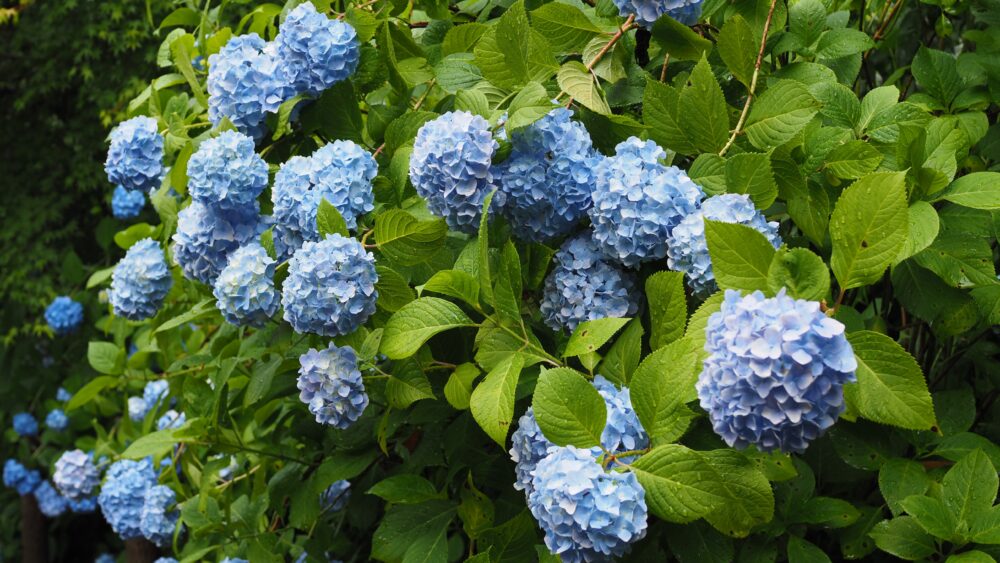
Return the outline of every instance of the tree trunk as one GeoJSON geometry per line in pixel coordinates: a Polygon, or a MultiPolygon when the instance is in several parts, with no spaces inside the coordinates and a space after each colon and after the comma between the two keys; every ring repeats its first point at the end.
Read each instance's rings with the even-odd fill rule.
{"type": "Polygon", "coordinates": [[[21,534],[23,563],[47,563],[48,559],[47,552],[48,543],[45,517],[40,511],[36,499],[33,494],[21,496],[21,534]]]}
{"type": "Polygon", "coordinates": [[[126,553],[126,559],[127,563],[151,563],[158,558],[159,554],[157,547],[151,542],[143,538],[136,538],[125,541],[126,553]]]}

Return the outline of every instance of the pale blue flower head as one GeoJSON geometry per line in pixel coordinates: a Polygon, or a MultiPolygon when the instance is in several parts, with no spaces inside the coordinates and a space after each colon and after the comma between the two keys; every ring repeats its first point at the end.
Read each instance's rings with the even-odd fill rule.
{"type": "Polygon", "coordinates": [[[179,563],[177,562],[179,561],[174,558],[170,557],[161,557],[157,559],[152,563],[179,563]]]}
{"type": "Polygon", "coordinates": [[[312,3],[307,1],[299,5],[288,14],[275,40],[278,55],[283,65],[287,66],[295,91],[315,95],[354,74],[360,58],[360,45],[354,28],[346,22],[330,18],[316,10],[312,3]]]}
{"type": "MultiPolygon", "coordinates": [[[[603,448],[614,454],[618,454],[628,451],[641,450],[649,447],[649,437],[642,426],[632,406],[630,398],[630,391],[628,387],[619,388],[601,375],[597,375],[594,379],[593,384],[605,402],[607,413],[607,422],[601,436],[601,441],[603,448]]],[[[621,459],[626,463],[630,462],[634,457],[628,456],[621,459]]]]}
{"type": "Polygon", "coordinates": [[[328,336],[338,336],[352,332],[364,323],[375,311],[378,294],[375,288],[377,277],[374,258],[357,240],[333,234],[318,242],[306,241],[289,261],[288,275],[283,284],[282,304],[284,308],[284,317],[297,333],[312,333],[328,336]]]}
{"type": "Polygon", "coordinates": [[[67,499],[67,504],[71,512],[83,514],[84,513],[94,513],[97,509],[97,498],[96,494],[76,500],[72,499],[67,499]]]}
{"type": "Polygon", "coordinates": [[[59,296],[54,299],[46,309],[44,315],[46,322],[56,335],[64,335],[72,333],[82,324],[84,315],[83,306],[79,303],[67,296],[59,296]]]}
{"type": "Polygon", "coordinates": [[[856,381],[857,360],[844,334],[844,325],[822,313],[819,303],[788,297],[783,288],[774,298],[766,298],[760,290],[743,297],[738,291],[727,290],[720,310],[709,317],[705,331],[707,358],[696,385],[701,407],[707,411],[715,431],[729,446],[741,449],[753,444],[762,451],[803,452],[809,443],[834,424],[845,408],[843,384],[856,381]]]}
{"type": "Polygon", "coordinates": [[[56,395],[56,400],[60,402],[69,402],[72,398],[72,394],[63,387],[58,387],[56,395]]]}
{"type": "Polygon", "coordinates": [[[537,423],[532,407],[528,407],[526,413],[519,418],[517,427],[511,437],[511,448],[509,452],[511,458],[515,463],[515,471],[516,479],[514,483],[514,488],[529,494],[532,490],[531,486],[535,467],[539,461],[547,455],[549,448],[555,446],[543,434],[537,423]]]}
{"type": "Polygon", "coordinates": [[[148,540],[162,547],[170,544],[180,513],[172,507],[176,504],[176,495],[174,491],[165,485],[157,485],[150,488],[145,492],[143,504],[141,508],[139,525],[141,533],[148,540]]]}
{"type": "Polygon", "coordinates": [[[684,272],[692,291],[698,296],[706,296],[716,291],[717,287],[712,269],[705,233],[705,219],[748,226],[762,233],[775,248],[780,247],[782,242],[778,232],[778,223],[768,221],[755,207],[751,199],[746,194],[721,194],[706,199],[698,210],[685,217],[673,230],[668,240],[668,267],[674,270],[684,272]]]}
{"type": "Polygon", "coordinates": [[[116,563],[117,560],[115,556],[107,553],[103,553],[96,558],[94,563],[116,563]]]}
{"type": "Polygon", "coordinates": [[[105,519],[116,533],[124,540],[142,537],[140,526],[141,514],[146,491],[157,485],[158,476],[149,457],[138,461],[124,459],[113,463],[108,470],[98,498],[98,502],[105,519]]]}
{"type": "Polygon", "coordinates": [[[80,500],[91,494],[100,485],[100,472],[94,463],[91,456],[79,449],[63,452],[55,464],[55,470],[52,476],[53,481],[61,493],[69,500],[80,500]]]}
{"type": "Polygon", "coordinates": [[[39,431],[39,426],[37,420],[30,413],[22,412],[14,415],[13,418],[13,428],[18,435],[24,437],[29,437],[36,436],[39,431]]]}
{"type": "Polygon", "coordinates": [[[339,480],[330,485],[322,494],[320,501],[321,506],[325,511],[332,512],[337,512],[346,507],[351,495],[350,486],[350,482],[346,480],[339,480]]]}
{"type": "Polygon", "coordinates": [[[211,286],[227,263],[229,255],[241,246],[257,238],[261,231],[262,224],[256,212],[246,215],[221,212],[198,203],[194,202],[178,214],[177,230],[172,238],[174,242],[174,257],[186,277],[207,284],[211,286]]]}
{"type": "Polygon", "coordinates": [[[67,500],[55,489],[49,481],[43,481],[35,488],[34,493],[40,512],[51,519],[59,516],[67,510],[68,506],[67,500]]]}
{"type": "Polygon", "coordinates": [[[143,400],[145,404],[147,412],[155,409],[163,403],[169,397],[169,383],[165,380],[154,380],[146,383],[143,392],[143,400]]]}
{"type": "Polygon", "coordinates": [[[631,317],[638,313],[642,298],[633,274],[625,270],[604,255],[589,235],[585,233],[567,240],[556,254],[553,267],[545,280],[543,297],[540,308],[545,323],[556,331],[573,331],[580,322],[609,317],[614,318],[631,317]]]}
{"type": "Polygon", "coordinates": [[[257,198],[268,185],[268,164],[256,153],[253,139],[237,131],[224,131],[216,137],[204,141],[191,156],[188,163],[188,190],[192,200],[212,209],[226,213],[230,216],[255,217],[258,212],[257,198]]]}
{"type": "Polygon", "coordinates": [[[111,203],[112,209],[112,214],[116,219],[123,220],[132,219],[138,217],[146,204],[146,196],[145,192],[137,190],[133,191],[125,189],[123,186],[119,185],[113,191],[111,203]]]}
{"type": "Polygon", "coordinates": [[[263,133],[263,122],[267,113],[275,113],[284,101],[294,96],[287,65],[278,58],[275,45],[267,43],[255,33],[231,38],[219,52],[209,57],[209,72],[207,82],[209,97],[209,119],[217,126],[225,116],[242,132],[255,137],[263,133]]]}
{"type": "Polygon", "coordinates": [[[131,320],[142,320],[153,317],[162,304],[172,285],[173,280],[162,250],[155,240],[148,238],[136,242],[127,252],[125,256],[114,269],[108,298],[116,315],[131,320]]]}
{"type": "Polygon", "coordinates": [[[294,156],[282,165],[276,176],[272,194],[275,222],[283,228],[282,237],[288,248],[298,248],[304,240],[318,241],[317,214],[321,202],[324,198],[338,210],[349,229],[356,229],[358,218],[374,209],[372,183],[378,172],[377,163],[370,153],[351,141],[339,140],[322,147],[308,157],[294,156]]]}
{"type": "Polygon", "coordinates": [[[496,168],[497,182],[506,199],[504,213],[510,222],[515,235],[526,240],[543,242],[566,235],[585,217],[592,203],[591,194],[596,178],[596,168],[603,158],[594,148],[589,134],[582,124],[571,120],[573,112],[564,108],[557,108],[539,120],[511,134],[512,150],[510,156],[496,168]]]}
{"type": "Polygon", "coordinates": [[[330,425],[339,429],[346,429],[359,419],[369,402],[358,365],[357,355],[351,346],[338,347],[331,342],[328,348],[321,350],[311,349],[300,357],[300,367],[297,385],[300,391],[300,400],[306,404],[318,423],[330,425]]]}
{"type": "Polygon", "coordinates": [[[567,563],[610,560],[624,555],[633,543],[643,538],[647,529],[647,509],[644,490],[633,473],[606,471],[597,463],[593,451],[569,446],[551,448],[549,453],[536,466],[532,483],[533,490],[528,497],[528,507],[543,531],[545,543],[549,550],[567,563]]]}
{"type": "Polygon", "coordinates": [[[702,12],[702,0],[614,0],[615,5],[623,17],[636,15],[635,21],[647,29],[651,29],[655,21],[665,13],[679,22],[689,26],[696,24],[702,12]]]}
{"type": "Polygon", "coordinates": [[[274,284],[275,262],[258,242],[252,241],[231,253],[227,265],[216,279],[213,293],[217,300],[217,306],[227,321],[235,325],[262,326],[277,312],[280,298],[274,284]]]}
{"type": "Polygon", "coordinates": [[[68,426],[69,420],[63,409],[55,408],[48,413],[45,420],[46,427],[57,432],[65,430],[68,426]]]}
{"type": "MultiPolygon", "coordinates": [[[[464,111],[446,113],[422,125],[417,134],[409,165],[410,178],[417,193],[427,201],[428,209],[436,215],[444,217],[451,229],[471,234],[478,231],[484,200],[495,188],[492,166],[492,158],[499,145],[493,138],[488,122],[481,117],[464,111]]],[[[491,205],[491,212],[503,207],[504,193],[497,192],[491,205]]]]}
{"type": "Polygon", "coordinates": [[[3,474],[3,482],[5,486],[15,489],[19,495],[24,496],[32,493],[41,481],[40,473],[36,470],[29,470],[22,464],[16,460],[12,459],[7,459],[4,465],[3,474]]]}
{"type": "Polygon", "coordinates": [[[157,430],[172,429],[180,428],[186,421],[185,413],[170,409],[159,418],[157,422],[157,430]]]}
{"type": "Polygon", "coordinates": [[[135,422],[139,422],[144,419],[149,410],[145,402],[142,397],[129,397],[127,401],[128,414],[130,419],[135,422]]]}
{"type": "Polygon", "coordinates": [[[157,121],[151,117],[137,116],[121,123],[112,131],[110,137],[111,141],[105,164],[105,170],[111,183],[123,186],[126,190],[134,190],[145,192],[159,184],[163,166],[164,140],[158,130],[157,121]]]}
{"type": "Polygon", "coordinates": [[[629,267],[645,262],[664,258],[667,253],[667,238],[670,232],[685,216],[694,211],[705,194],[680,168],[662,165],[660,161],[666,156],[666,152],[652,141],[642,141],[634,136],[617,145],[615,156],[604,159],[598,170],[593,192],[593,205],[589,212],[592,222],[594,239],[605,254],[629,267]]]}

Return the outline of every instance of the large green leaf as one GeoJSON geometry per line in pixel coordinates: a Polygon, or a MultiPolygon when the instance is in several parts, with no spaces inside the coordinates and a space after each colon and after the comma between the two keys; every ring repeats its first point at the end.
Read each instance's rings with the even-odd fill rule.
{"type": "Polygon", "coordinates": [[[524,362],[520,355],[512,354],[509,358],[492,369],[472,393],[469,405],[473,416],[477,422],[490,437],[502,447],[504,446],[513,416],[515,395],[515,390],[524,362]]]}
{"type": "Polygon", "coordinates": [[[589,109],[599,114],[608,115],[611,111],[595,76],[581,63],[577,61],[569,61],[560,68],[557,77],[560,88],[578,102],[589,109]]]}
{"type": "Polygon", "coordinates": [[[684,286],[684,276],[682,272],[662,271],[652,275],[646,281],[645,287],[651,326],[650,347],[655,350],[672,342],[683,336],[687,317],[687,307],[684,286]]]}
{"type": "Polygon", "coordinates": [[[635,371],[630,382],[630,395],[633,407],[643,427],[655,444],[676,440],[684,433],[695,414],[686,404],[695,399],[695,385],[700,369],[698,352],[689,338],[682,338],[658,349],[646,357],[635,371]]]}
{"type": "Polygon", "coordinates": [[[379,249],[392,261],[404,265],[418,264],[427,260],[440,249],[443,240],[447,233],[447,227],[444,221],[440,219],[421,221],[405,211],[397,209],[389,209],[377,216],[375,221],[374,236],[379,249]]]}
{"type": "Polygon", "coordinates": [[[702,152],[718,152],[725,144],[729,135],[729,115],[724,95],[716,79],[706,58],[702,57],[691,72],[688,85],[682,90],[678,101],[679,123],[687,132],[697,149],[702,152]]]}
{"type": "Polygon", "coordinates": [[[608,341],[623,327],[632,319],[628,318],[602,318],[580,323],[574,331],[569,340],[563,353],[564,357],[578,356],[595,352],[608,341]]]}
{"type": "Polygon", "coordinates": [[[579,373],[569,368],[556,368],[543,371],[539,376],[532,403],[534,413],[540,428],[547,439],[557,445],[572,445],[583,448],[600,446],[600,438],[606,424],[607,416],[605,403],[595,387],[579,373]]]}
{"type": "Polygon", "coordinates": [[[380,346],[381,352],[391,359],[402,359],[413,355],[432,336],[449,329],[475,325],[467,315],[455,304],[435,297],[422,297],[405,305],[391,317],[385,326],[380,346]]]}
{"type": "Polygon", "coordinates": [[[789,80],[781,80],[774,83],[752,103],[745,130],[747,137],[756,148],[765,149],[779,146],[790,140],[803,129],[819,110],[820,105],[803,84],[789,80]]]}
{"type": "Polygon", "coordinates": [[[939,194],[938,198],[971,208],[991,210],[1000,210],[1000,172],[976,172],[956,179],[945,192],[939,194]]]}
{"type": "Polygon", "coordinates": [[[684,523],[693,521],[712,512],[722,501],[719,496],[718,484],[708,478],[713,472],[701,453],[678,444],[668,444],[655,448],[631,465],[631,470],[637,477],[646,492],[646,499],[651,512],[660,518],[669,522],[684,523]]]}
{"type": "Polygon", "coordinates": [[[601,29],[592,22],[579,8],[565,3],[553,2],[541,6],[531,12],[532,26],[544,36],[556,53],[580,53],[590,40],[601,33],[601,29]]]}
{"type": "Polygon", "coordinates": [[[705,220],[705,235],[712,264],[712,268],[716,281],[721,288],[749,291],[760,290],[769,291],[768,274],[771,262],[775,254],[775,249],[763,234],[750,227],[739,224],[705,220]]]}

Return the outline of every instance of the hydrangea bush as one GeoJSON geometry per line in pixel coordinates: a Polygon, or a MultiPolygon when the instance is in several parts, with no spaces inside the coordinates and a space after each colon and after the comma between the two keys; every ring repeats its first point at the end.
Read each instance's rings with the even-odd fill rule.
{"type": "Polygon", "coordinates": [[[94,264],[86,287],[65,287],[77,302],[38,303],[39,349],[79,367],[61,389],[39,389],[8,419],[3,479],[11,505],[61,524],[88,510],[106,524],[100,546],[179,561],[762,561],[886,560],[989,561],[1000,557],[996,527],[1000,289],[996,268],[1000,179],[995,10],[985,3],[907,4],[895,0],[829,5],[816,1],[457,3],[295,0],[283,4],[235,2],[180,8],[161,26],[160,75],[127,104],[129,116],[108,138],[107,169],[114,214],[136,220],[99,234],[120,248],[113,264],[94,264]]]}

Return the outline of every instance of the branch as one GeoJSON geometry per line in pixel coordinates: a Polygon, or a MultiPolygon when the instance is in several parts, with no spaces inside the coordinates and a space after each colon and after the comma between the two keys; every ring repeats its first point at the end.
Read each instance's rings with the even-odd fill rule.
{"type": "Polygon", "coordinates": [[[720,150],[719,155],[723,156],[730,148],[739,134],[746,120],[752,100],[753,99],[766,46],[768,34],[777,0],[771,0],[768,13],[763,30],[763,34],[756,60],[747,98],[736,126],[725,146],[720,150]]]}
{"type": "MultiPolygon", "coordinates": [[[[616,32],[604,46],[586,66],[587,72],[593,72],[593,69],[596,65],[626,33],[638,25],[634,23],[635,15],[630,15],[622,26],[620,26],[616,32]]],[[[566,92],[562,89],[556,97],[557,102],[566,92]]],[[[569,108],[573,101],[572,95],[567,102],[565,107],[569,108]]]]}

